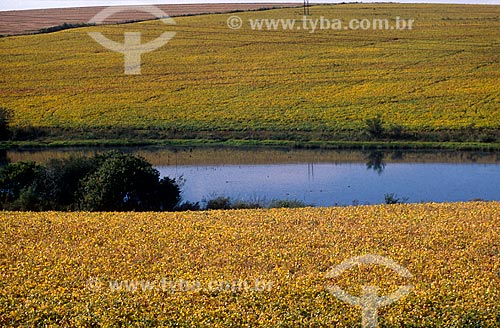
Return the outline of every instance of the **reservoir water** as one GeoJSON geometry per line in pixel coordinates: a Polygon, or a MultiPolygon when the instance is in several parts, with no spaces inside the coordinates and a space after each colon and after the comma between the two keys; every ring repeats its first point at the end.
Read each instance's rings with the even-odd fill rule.
{"type": "MultiPolygon", "coordinates": [[[[450,152],[443,153],[431,152],[334,151],[322,150],[229,149],[225,148],[181,149],[130,149],[121,150],[143,156],[157,168],[161,175],[182,180],[183,201],[198,202],[220,196],[230,197],[234,200],[254,201],[268,203],[273,200],[296,200],[316,206],[323,206],[384,203],[387,195],[408,202],[451,202],[477,199],[490,200],[500,200],[500,153],[450,152]]],[[[71,156],[86,156],[105,150],[99,149],[63,149],[65,150],[8,151],[6,157],[8,161],[29,160],[44,162],[52,158],[59,158],[71,156]]]]}

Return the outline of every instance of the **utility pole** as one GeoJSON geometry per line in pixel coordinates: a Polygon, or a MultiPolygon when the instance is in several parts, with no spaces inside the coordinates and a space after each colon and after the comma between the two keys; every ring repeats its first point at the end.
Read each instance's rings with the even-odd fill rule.
{"type": "Polygon", "coordinates": [[[304,15],[310,15],[309,4],[309,0],[304,0],[303,11],[304,9],[304,15]]]}

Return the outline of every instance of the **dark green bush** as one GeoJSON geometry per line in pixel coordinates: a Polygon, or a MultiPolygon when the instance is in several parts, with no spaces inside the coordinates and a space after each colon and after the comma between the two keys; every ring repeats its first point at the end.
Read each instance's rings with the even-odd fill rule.
{"type": "Polygon", "coordinates": [[[258,209],[263,207],[264,206],[257,201],[251,201],[237,200],[232,203],[231,206],[232,209],[258,209]]]}
{"type": "Polygon", "coordinates": [[[168,177],[160,179],[158,171],[142,158],[117,152],[113,152],[89,158],[72,158],[64,160],[53,160],[44,167],[33,162],[21,162],[4,166],[0,170],[0,196],[1,208],[16,210],[57,210],[120,211],[157,211],[172,210],[180,200],[180,189],[176,182],[168,177]]]}
{"type": "Polygon", "coordinates": [[[74,28],[91,26],[95,26],[95,24],[91,23],[69,23],[65,22],[59,25],[40,29],[34,34],[45,33],[50,33],[74,28]]]}
{"type": "Polygon", "coordinates": [[[12,115],[11,111],[3,107],[0,107],[0,140],[5,140],[9,138],[10,134],[9,126],[12,115]]]}
{"type": "Polygon", "coordinates": [[[408,200],[408,198],[406,197],[399,198],[395,193],[388,193],[384,195],[385,204],[399,204],[406,203],[408,200]]]}
{"type": "Polygon", "coordinates": [[[180,190],[173,180],[168,178],[159,179],[159,173],[152,165],[142,158],[117,152],[111,152],[98,158],[100,163],[96,171],[91,173],[82,180],[81,189],[82,198],[80,204],[80,209],[92,211],[157,211],[172,210],[180,199],[180,190]]]}
{"type": "Polygon", "coordinates": [[[273,208],[301,208],[309,206],[304,203],[304,202],[297,200],[272,200],[270,206],[268,207],[273,208]]]}
{"type": "Polygon", "coordinates": [[[43,167],[33,162],[17,162],[19,163],[9,164],[0,168],[0,193],[2,208],[6,209],[10,208],[9,204],[11,204],[20,197],[22,191],[27,189],[36,184],[36,182],[43,174],[43,167]]]}
{"type": "Polygon", "coordinates": [[[204,207],[208,210],[230,209],[231,209],[231,199],[228,197],[220,196],[215,198],[211,199],[206,202],[206,207],[204,207]]]}
{"type": "Polygon", "coordinates": [[[74,210],[78,209],[79,197],[81,197],[80,190],[82,180],[91,173],[96,171],[99,167],[100,161],[98,157],[83,158],[79,157],[72,157],[68,159],[62,159],[52,160],[47,164],[45,180],[47,184],[51,186],[51,191],[46,195],[53,200],[53,208],[59,210],[74,210]]]}
{"type": "Polygon", "coordinates": [[[367,119],[365,121],[365,129],[368,134],[374,139],[378,139],[382,137],[384,134],[385,130],[383,125],[383,121],[381,117],[381,115],[377,115],[376,117],[367,119]]]}

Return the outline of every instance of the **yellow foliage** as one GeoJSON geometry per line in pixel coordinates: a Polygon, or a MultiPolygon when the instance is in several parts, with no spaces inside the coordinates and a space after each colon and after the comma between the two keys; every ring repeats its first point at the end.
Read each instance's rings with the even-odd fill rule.
{"type": "MultiPolygon", "coordinates": [[[[455,129],[469,127],[500,128],[500,70],[498,39],[500,8],[496,6],[365,4],[355,5],[315,6],[311,17],[343,20],[402,17],[415,19],[414,30],[317,30],[314,34],[307,31],[252,31],[247,23],[241,30],[230,30],[225,23],[232,14],[177,17],[175,26],[166,26],[157,21],[132,24],[81,28],[40,35],[0,38],[0,68],[2,83],[0,87],[0,105],[14,110],[14,126],[59,127],[98,127],[167,128],[179,131],[219,130],[296,131],[334,131],[338,129],[360,129],[365,119],[380,113],[387,124],[398,124],[413,130],[440,129],[455,129]],[[105,49],[86,34],[91,31],[98,32],[120,42],[125,31],[142,31],[144,42],[155,38],[166,30],[178,32],[170,42],[156,51],[143,55],[141,76],[123,75],[124,57],[105,49]]],[[[302,19],[301,10],[296,8],[254,12],[237,13],[243,20],[271,18],[302,19]]]]}
{"type": "Polygon", "coordinates": [[[0,220],[0,326],[46,326],[57,324],[64,326],[210,326],[217,327],[240,326],[292,326],[360,326],[361,310],[342,302],[325,290],[325,285],[334,283],[353,295],[358,295],[362,284],[378,285],[382,294],[388,294],[401,285],[414,285],[409,295],[379,310],[380,327],[424,326],[443,327],[498,327],[500,308],[500,202],[470,202],[470,203],[363,206],[355,207],[221,211],[174,213],[65,213],[53,212],[35,213],[1,212],[0,220]],[[390,258],[411,272],[413,278],[402,278],[390,270],[376,266],[364,265],[347,271],[333,281],[324,278],[328,270],[349,258],[364,254],[375,254],[390,258]],[[245,281],[252,283],[257,279],[273,283],[265,290],[209,290],[210,283],[245,281]],[[115,281],[151,281],[157,288],[162,280],[173,283],[162,289],[112,290],[109,283],[115,281]],[[200,283],[201,288],[179,288],[181,280],[186,284],[200,283]]]}

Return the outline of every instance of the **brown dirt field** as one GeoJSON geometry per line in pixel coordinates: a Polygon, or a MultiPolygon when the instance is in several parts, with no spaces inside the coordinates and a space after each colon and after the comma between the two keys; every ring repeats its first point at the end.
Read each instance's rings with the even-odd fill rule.
{"type": "MultiPolygon", "coordinates": [[[[106,7],[81,7],[77,8],[45,9],[0,12],[0,35],[8,35],[25,34],[34,32],[40,29],[59,25],[63,23],[85,23],[106,7]]],[[[191,14],[214,13],[220,13],[229,12],[237,10],[254,10],[266,8],[281,7],[293,7],[301,5],[297,3],[246,3],[233,4],[177,4],[155,5],[172,17],[191,14]]],[[[151,18],[150,14],[138,11],[127,11],[114,15],[105,21],[108,23],[116,23],[134,20],[146,20],[151,18]]]]}

